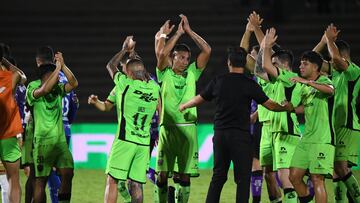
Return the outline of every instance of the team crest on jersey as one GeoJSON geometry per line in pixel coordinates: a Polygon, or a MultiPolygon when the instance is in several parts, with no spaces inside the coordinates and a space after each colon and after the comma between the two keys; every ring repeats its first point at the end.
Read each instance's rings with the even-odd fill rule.
{"type": "Polygon", "coordinates": [[[153,97],[153,94],[151,93],[145,93],[139,90],[135,90],[133,93],[141,96],[139,97],[141,98],[138,98],[147,102],[157,101],[157,98],[153,97]]]}

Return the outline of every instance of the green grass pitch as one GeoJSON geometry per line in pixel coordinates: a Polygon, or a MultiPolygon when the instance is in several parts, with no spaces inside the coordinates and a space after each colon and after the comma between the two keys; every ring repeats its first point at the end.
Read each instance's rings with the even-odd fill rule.
{"type": "MultiPolygon", "coordinates": [[[[72,199],[72,203],[98,203],[103,202],[105,183],[106,177],[103,170],[93,170],[77,169],[73,180],[72,199]]],[[[201,203],[205,202],[205,200],[212,173],[212,170],[201,170],[200,172],[201,174],[199,178],[192,179],[191,186],[190,203],[201,203]]],[[[228,180],[225,185],[222,191],[221,198],[220,202],[225,203],[235,202],[235,188],[236,186],[233,180],[233,173],[230,169],[228,176],[228,180]]],[[[153,185],[149,180],[144,187],[144,202],[149,203],[153,202],[153,185]]],[[[333,202],[333,193],[332,184],[331,180],[327,180],[326,183],[327,190],[329,197],[328,202],[333,202]]],[[[265,185],[263,183],[262,202],[263,203],[269,202],[265,185]]],[[[24,203],[24,186],[26,179],[24,175],[21,170],[22,200],[24,203]]],[[[360,171],[355,171],[354,173],[359,181],[360,175],[360,171]]],[[[117,202],[122,202],[120,195],[117,202]]],[[[51,202],[49,198],[47,202],[51,202]]],[[[170,185],[173,182],[170,180],[170,185]]],[[[47,194],[48,196],[48,189],[47,194]]]]}

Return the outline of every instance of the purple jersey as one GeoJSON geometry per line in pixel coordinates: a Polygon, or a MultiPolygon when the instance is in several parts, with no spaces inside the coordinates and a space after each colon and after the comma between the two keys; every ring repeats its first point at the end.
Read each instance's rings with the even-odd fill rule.
{"type": "MultiPolygon", "coordinates": [[[[252,99],[251,106],[251,114],[255,112],[256,112],[257,108],[257,103],[253,100],[252,99]]],[[[251,124],[250,127],[250,133],[253,134],[254,132],[254,124],[251,124]]],[[[251,78],[254,79],[252,80],[257,81],[255,76],[251,78]]]]}
{"type": "MultiPolygon", "coordinates": [[[[63,111],[63,122],[65,125],[70,124],[72,123],[74,119],[79,106],[78,107],[78,102],[76,97],[74,91],[70,91],[72,92],[66,94],[66,96],[64,96],[62,101],[63,111]]],[[[64,84],[68,82],[66,77],[63,72],[60,72],[59,75],[59,82],[64,84]]]]}
{"type": "Polygon", "coordinates": [[[25,128],[25,111],[26,105],[25,107],[26,99],[25,101],[26,90],[26,86],[24,85],[18,85],[16,89],[15,96],[16,101],[19,109],[21,119],[23,128],[25,128]]]}

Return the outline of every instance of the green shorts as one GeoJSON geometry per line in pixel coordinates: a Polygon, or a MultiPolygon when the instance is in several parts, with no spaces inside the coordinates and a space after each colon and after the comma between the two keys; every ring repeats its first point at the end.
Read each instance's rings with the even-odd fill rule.
{"type": "Polygon", "coordinates": [[[357,166],[359,153],[358,152],[360,135],[360,131],[356,131],[346,128],[340,128],[336,130],[335,157],[335,161],[348,161],[349,166],[357,166]]]}
{"type": "Polygon", "coordinates": [[[259,158],[260,160],[260,165],[263,166],[269,166],[273,165],[273,160],[274,162],[273,155],[273,144],[272,133],[270,132],[271,124],[270,126],[270,121],[266,122],[263,122],[262,125],[261,133],[259,158]]]}
{"type": "Polygon", "coordinates": [[[198,167],[198,149],[197,128],[195,124],[183,126],[167,126],[161,125],[159,135],[158,150],[156,166],[156,171],[162,171],[173,172],[175,163],[177,163],[177,168],[176,172],[184,174],[189,174],[193,177],[199,176],[198,167]]]}
{"type": "Polygon", "coordinates": [[[291,135],[284,132],[275,132],[277,133],[272,133],[273,138],[274,142],[273,141],[274,147],[274,168],[277,169],[290,168],[291,161],[296,147],[300,141],[300,137],[295,135],[291,135]]]}
{"type": "Polygon", "coordinates": [[[0,140],[0,155],[1,161],[6,162],[16,162],[21,156],[21,152],[20,147],[18,143],[18,141],[16,137],[9,137],[11,138],[1,139],[0,140]]]}
{"type": "Polygon", "coordinates": [[[134,180],[134,181],[145,184],[146,182],[146,172],[149,160],[149,146],[139,145],[135,143],[120,140],[116,139],[113,144],[110,152],[107,164],[106,170],[106,174],[107,174],[116,179],[125,181],[128,179],[134,180]]]}
{"type": "Polygon", "coordinates": [[[291,167],[309,170],[310,174],[321,174],[328,178],[331,178],[333,173],[333,163],[334,159],[335,147],[330,144],[322,144],[304,143],[300,141],[298,145],[295,150],[291,163],[291,167]]]}
{"type": "Polygon", "coordinates": [[[25,132],[25,134],[23,142],[23,146],[21,150],[22,155],[21,160],[21,164],[24,166],[26,166],[34,163],[33,158],[33,153],[32,155],[33,147],[33,127],[28,124],[26,127],[25,132]]]}
{"type": "Polygon", "coordinates": [[[67,168],[74,168],[74,162],[70,151],[68,145],[65,140],[65,142],[59,142],[55,143],[47,142],[48,143],[42,142],[34,143],[33,154],[34,159],[35,175],[37,177],[45,177],[49,176],[53,166],[60,169],[67,168]]]}

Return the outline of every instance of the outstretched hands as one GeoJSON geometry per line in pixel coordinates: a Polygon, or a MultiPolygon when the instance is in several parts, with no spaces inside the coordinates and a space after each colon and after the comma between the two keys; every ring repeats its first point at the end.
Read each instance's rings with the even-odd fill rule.
{"type": "MultiPolygon", "coordinates": [[[[190,26],[189,23],[188,19],[185,15],[181,14],[179,16],[181,19],[180,24],[179,22],[178,27],[176,33],[181,35],[185,33],[189,33],[192,31],[190,26]]],[[[175,25],[170,25],[170,20],[167,20],[161,27],[159,31],[156,33],[155,38],[159,38],[163,34],[167,36],[168,35],[172,32],[175,27],[175,25]]]]}
{"type": "Polygon", "coordinates": [[[133,40],[133,36],[127,36],[124,42],[123,43],[123,47],[122,45],[123,50],[126,50],[128,52],[133,52],[135,48],[136,41],[133,40]]]}
{"type": "Polygon", "coordinates": [[[266,34],[264,38],[264,46],[267,47],[271,47],[269,48],[273,47],[278,37],[276,34],[276,30],[275,28],[271,28],[266,30],[266,34]]]}
{"type": "Polygon", "coordinates": [[[325,31],[325,34],[324,34],[326,38],[327,42],[335,42],[339,33],[340,33],[340,31],[339,29],[338,31],[336,26],[333,26],[335,25],[331,23],[327,28],[325,31]]]}
{"type": "Polygon", "coordinates": [[[162,34],[169,35],[172,31],[174,29],[175,25],[170,26],[170,20],[167,20],[162,26],[160,29],[160,34],[162,34]]]}
{"type": "Polygon", "coordinates": [[[61,52],[57,52],[55,55],[54,60],[55,58],[56,67],[59,68],[63,68],[65,63],[64,64],[64,59],[61,52]]]}
{"type": "Polygon", "coordinates": [[[252,25],[254,29],[260,27],[261,27],[261,22],[262,24],[263,20],[260,16],[261,15],[257,14],[254,10],[249,16],[248,18],[248,22],[252,25]]]}
{"type": "Polygon", "coordinates": [[[88,104],[93,104],[97,103],[98,99],[98,96],[96,95],[91,94],[88,98],[88,104]]]}
{"type": "Polygon", "coordinates": [[[182,20],[183,22],[182,27],[183,25],[183,29],[186,33],[190,33],[192,31],[189,24],[188,19],[184,14],[180,14],[179,16],[182,20]]]}

